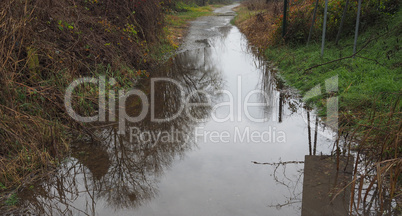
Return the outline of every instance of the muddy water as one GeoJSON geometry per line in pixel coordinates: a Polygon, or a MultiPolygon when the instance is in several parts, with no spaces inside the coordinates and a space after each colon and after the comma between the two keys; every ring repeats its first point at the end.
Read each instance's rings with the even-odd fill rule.
{"type": "Polygon", "coordinates": [[[163,67],[152,72],[152,79],[144,81],[133,88],[142,91],[149,99],[145,102],[136,97],[128,97],[124,106],[129,116],[137,116],[149,105],[145,117],[141,121],[111,126],[98,126],[93,129],[98,136],[96,141],[91,140],[73,143],[71,156],[64,161],[54,176],[24,192],[21,202],[21,209],[34,214],[46,215],[169,215],[173,216],[202,215],[300,215],[302,202],[303,162],[305,155],[330,153],[333,141],[331,132],[318,123],[316,128],[316,117],[313,112],[307,111],[297,94],[284,86],[275,76],[275,70],[253,54],[245,38],[238,29],[230,24],[230,10],[233,6],[221,8],[217,12],[224,16],[204,17],[193,22],[188,36],[178,54],[163,67]],[[154,119],[169,119],[171,120],[158,122],[154,119]]]}

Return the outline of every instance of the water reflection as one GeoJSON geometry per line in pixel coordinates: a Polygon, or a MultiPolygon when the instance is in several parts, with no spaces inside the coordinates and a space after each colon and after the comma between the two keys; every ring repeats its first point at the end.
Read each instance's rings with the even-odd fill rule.
{"type": "MultiPolygon", "coordinates": [[[[325,130],[325,125],[319,119],[312,109],[302,102],[295,92],[285,86],[282,80],[276,76],[275,69],[269,64],[262,64],[255,63],[256,67],[260,67],[263,72],[260,85],[262,90],[272,96],[268,102],[269,106],[265,107],[265,114],[271,117],[273,121],[277,120],[279,124],[283,123],[286,118],[291,118],[295,115],[302,115],[306,121],[307,129],[307,143],[308,155],[305,156],[305,160],[295,161],[283,161],[280,159],[276,162],[267,163],[255,162],[253,164],[265,165],[269,165],[271,174],[277,185],[283,188],[287,191],[282,194],[287,199],[281,202],[272,202],[267,206],[280,210],[286,207],[295,209],[302,212],[302,215],[347,215],[348,211],[350,194],[350,188],[343,190],[351,179],[353,157],[337,157],[335,154],[340,152],[339,145],[333,145],[338,148],[331,152],[325,152],[328,156],[316,156],[317,152],[318,132],[319,128],[325,130]]],[[[256,55],[256,61],[263,61],[256,55]]]]}
{"type": "MultiPolygon", "coordinates": [[[[152,81],[145,80],[141,83],[143,92],[150,98],[154,93],[154,117],[159,119],[172,117],[182,108],[183,96],[189,96],[189,102],[199,103],[211,100],[213,104],[227,101],[227,96],[214,93],[222,89],[232,93],[234,106],[232,110],[222,107],[213,110],[211,106],[195,106],[185,110],[189,115],[183,114],[169,122],[151,123],[151,112],[139,123],[126,123],[125,128],[126,136],[119,135],[116,127],[95,126],[94,131],[102,141],[95,143],[76,143],[72,148],[72,157],[63,163],[55,176],[26,192],[22,205],[39,214],[88,215],[99,214],[154,215],[292,215],[300,214],[303,170],[302,163],[305,155],[315,153],[329,153],[332,141],[317,133],[324,129],[320,124],[315,128],[314,149],[307,133],[311,133],[306,121],[316,117],[312,113],[307,114],[299,97],[280,80],[275,77],[275,71],[261,58],[248,51],[247,41],[237,29],[229,25],[227,20],[225,25],[215,28],[220,33],[218,37],[196,40],[197,46],[204,44],[201,48],[182,52],[168,62],[166,68],[152,74],[153,78],[168,77],[180,83],[181,88],[173,82],[161,81],[152,89],[152,81]],[[252,107],[248,110],[253,117],[267,120],[262,122],[252,121],[246,116],[242,105],[248,92],[261,89],[268,97],[261,94],[250,96],[250,101],[267,103],[262,107],[252,107]],[[232,138],[227,142],[214,142],[213,138],[193,137],[195,129],[202,128],[205,132],[221,134],[225,132],[232,138]],[[248,137],[236,140],[237,131],[268,134],[269,139],[254,141],[248,137]],[[227,116],[228,111],[234,113],[233,120],[221,122],[211,120],[200,124],[195,120],[207,118],[215,114],[220,117],[227,116]],[[272,167],[257,166],[249,161],[268,161],[272,167]],[[278,131],[284,134],[285,141],[273,138],[278,131]],[[269,208],[270,203],[279,209],[269,208]],[[174,136],[162,136],[165,132],[174,136]],[[189,151],[198,147],[197,151],[189,151]]],[[[138,97],[130,97],[126,103],[127,113],[131,116],[136,116],[142,104],[138,97]]]]}
{"type": "MultiPolygon", "coordinates": [[[[143,121],[136,123],[126,123],[126,136],[119,135],[116,127],[103,127],[99,125],[93,128],[94,132],[102,141],[95,143],[74,143],[71,148],[71,157],[62,163],[56,175],[24,192],[21,207],[26,208],[31,212],[43,215],[95,215],[98,209],[108,206],[115,210],[127,208],[135,208],[151,200],[158,193],[157,184],[165,170],[169,168],[174,160],[183,156],[185,152],[194,147],[195,143],[191,135],[196,123],[187,115],[180,115],[170,122],[152,123],[150,113],[143,121]]],[[[183,88],[186,95],[196,90],[211,93],[222,88],[222,78],[219,70],[209,58],[213,58],[210,47],[181,53],[167,63],[166,67],[158,70],[153,77],[169,77],[179,82],[183,88]]],[[[176,84],[168,82],[159,82],[155,88],[155,118],[166,118],[177,112],[183,101],[177,96],[182,94],[176,84]]],[[[205,118],[209,115],[211,107],[205,106],[197,106],[190,109],[191,115],[197,118],[205,118]]],[[[136,106],[138,98],[133,97],[128,99],[127,113],[135,116],[138,109],[136,106]]],[[[198,103],[207,101],[204,94],[196,94],[191,97],[191,102],[198,103]]],[[[151,93],[150,83],[143,82],[142,91],[151,93]]]]}
{"type": "Polygon", "coordinates": [[[316,155],[317,140],[318,124],[318,116],[315,117],[315,122],[314,139],[314,144],[313,149],[312,149],[311,128],[310,123],[311,125],[310,116],[311,111],[307,108],[307,112],[308,130],[308,135],[309,151],[309,155],[316,155]]]}

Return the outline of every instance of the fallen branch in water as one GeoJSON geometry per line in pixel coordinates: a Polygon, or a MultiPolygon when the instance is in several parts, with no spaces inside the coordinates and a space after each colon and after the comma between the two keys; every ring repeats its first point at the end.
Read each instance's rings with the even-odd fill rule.
{"type": "Polygon", "coordinates": [[[252,163],[262,165],[279,165],[294,164],[300,164],[305,162],[303,161],[289,161],[274,163],[262,163],[254,161],[251,161],[252,163]]]}

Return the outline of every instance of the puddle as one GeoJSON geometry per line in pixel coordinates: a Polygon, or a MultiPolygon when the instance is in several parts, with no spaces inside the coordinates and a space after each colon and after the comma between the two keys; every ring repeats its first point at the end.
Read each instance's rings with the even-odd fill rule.
{"type": "MultiPolygon", "coordinates": [[[[126,104],[127,113],[131,116],[138,116],[141,109],[149,105],[144,119],[135,123],[131,122],[118,126],[100,127],[93,129],[102,141],[73,143],[71,156],[63,162],[56,175],[23,192],[20,207],[27,212],[43,215],[188,215],[300,215],[302,205],[303,171],[305,154],[330,154],[332,149],[332,132],[317,121],[314,112],[306,111],[299,96],[276,79],[274,69],[250,52],[247,41],[237,28],[229,24],[230,16],[215,16],[194,21],[182,50],[162,68],[152,72],[152,79],[143,82],[138,87],[149,99],[146,104],[137,97],[128,98],[126,104]],[[166,122],[156,122],[155,119],[172,119],[166,122]],[[260,163],[275,163],[275,165],[264,165],[260,163]]],[[[226,13],[225,9],[220,9],[220,13],[226,13]]]]}

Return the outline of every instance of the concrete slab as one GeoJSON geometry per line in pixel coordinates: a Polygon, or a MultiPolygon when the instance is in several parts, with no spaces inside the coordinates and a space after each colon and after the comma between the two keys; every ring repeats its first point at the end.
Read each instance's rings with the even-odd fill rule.
{"type": "Polygon", "coordinates": [[[347,162],[347,157],[340,157],[340,162],[339,171],[337,171],[337,167],[336,156],[323,156],[305,155],[304,179],[303,184],[302,207],[302,216],[343,216],[348,215],[350,199],[350,187],[347,188],[333,200],[334,195],[336,195],[340,189],[344,188],[351,180],[353,167],[353,157],[349,157],[349,162],[347,162]]]}

